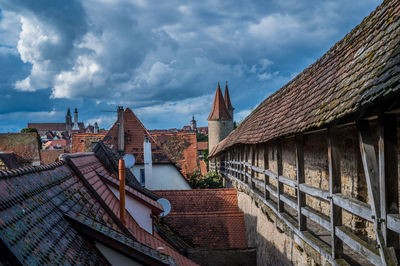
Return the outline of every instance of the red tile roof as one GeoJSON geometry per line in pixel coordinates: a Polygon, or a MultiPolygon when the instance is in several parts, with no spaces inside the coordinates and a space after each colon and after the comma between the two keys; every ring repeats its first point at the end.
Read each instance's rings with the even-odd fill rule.
{"type": "Polygon", "coordinates": [[[24,160],[31,162],[36,161],[40,162],[39,146],[36,132],[35,134],[34,132],[31,133],[0,133],[0,151],[9,151],[13,152],[18,156],[24,160]]]}
{"type": "Polygon", "coordinates": [[[384,101],[398,99],[400,92],[400,48],[399,44],[400,34],[400,1],[396,0],[385,1],[339,42],[334,45],[328,52],[279,90],[266,99],[222,142],[215,148],[214,152],[210,152],[210,156],[236,144],[252,144],[265,142],[275,138],[302,132],[325,126],[341,118],[353,118],[374,106],[385,106],[384,101]]]}
{"type": "Polygon", "coordinates": [[[227,109],[226,108],[223,96],[220,87],[219,82],[218,85],[215,96],[213,104],[212,109],[207,119],[208,120],[228,120],[232,119],[227,109]]]}
{"type": "Polygon", "coordinates": [[[60,155],[64,153],[64,149],[55,149],[51,150],[40,150],[41,162],[41,164],[48,164],[53,163],[57,161],[60,155]]]}
{"type": "Polygon", "coordinates": [[[229,93],[228,85],[226,84],[225,88],[224,99],[225,105],[227,110],[234,110],[234,108],[232,106],[229,93]]]}
{"type": "MultiPolygon", "coordinates": [[[[110,189],[109,189],[99,173],[107,173],[107,171],[97,158],[92,154],[71,154],[69,158],[70,158],[72,162],[87,181],[95,190],[101,198],[109,207],[115,215],[119,217],[120,207],[119,201],[110,189]]],[[[182,255],[156,233],[153,235],[141,228],[130,214],[126,212],[127,225],[126,226],[131,234],[141,243],[147,245],[160,252],[165,253],[173,257],[178,264],[179,265],[195,265],[197,264],[182,255]]]]}
{"type": "Polygon", "coordinates": [[[239,211],[237,199],[237,191],[234,189],[198,189],[194,190],[160,190],[154,192],[169,200],[171,204],[171,213],[162,219],[177,231],[182,238],[197,247],[201,247],[221,249],[238,248],[245,248],[247,247],[243,212],[239,211]]]}
{"type": "MultiPolygon", "coordinates": [[[[35,128],[39,131],[66,131],[66,123],[28,123],[27,127],[30,128],[35,128]]],[[[81,122],[78,123],[79,129],[84,129],[84,124],[81,122]]]]}
{"type": "MultiPolygon", "coordinates": [[[[153,163],[172,163],[171,159],[168,156],[162,148],[158,146],[153,138],[138,118],[133,112],[130,108],[126,108],[124,112],[124,124],[125,146],[125,153],[134,154],[137,164],[144,164],[144,157],[143,144],[146,136],[148,137],[152,147],[152,157],[153,163]]],[[[108,132],[104,139],[105,144],[110,147],[118,147],[118,126],[116,121],[108,132]]]]}
{"type": "Polygon", "coordinates": [[[197,142],[198,147],[196,148],[200,151],[204,150],[208,148],[208,142],[197,142]]]}
{"type": "Polygon", "coordinates": [[[92,150],[92,143],[96,143],[99,141],[103,139],[106,134],[101,133],[97,134],[93,133],[74,133],[72,136],[72,147],[71,151],[72,153],[85,152],[91,152],[92,150]]]}
{"type": "Polygon", "coordinates": [[[135,240],[129,231],[90,186],[73,170],[62,161],[45,166],[28,167],[10,171],[0,171],[0,242],[2,246],[1,261],[7,265],[19,264],[24,265],[57,265],[61,264],[76,265],[109,265],[99,250],[94,246],[92,237],[102,242],[106,239],[116,243],[115,249],[124,252],[128,251],[137,259],[147,264],[158,263],[173,264],[172,258],[161,253],[155,248],[150,248],[135,240]],[[81,233],[83,225],[85,232],[81,233]],[[80,229],[75,227],[79,225],[80,229]]]}
{"type": "Polygon", "coordinates": [[[169,156],[181,169],[181,173],[186,176],[194,173],[196,169],[199,169],[197,149],[197,143],[196,134],[194,133],[178,132],[180,133],[156,133],[151,135],[156,141],[157,144],[163,148],[163,149],[169,156]]]}
{"type": "Polygon", "coordinates": [[[60,148],[60,147],[62,148],[70,145],[72,141],[64,139],[60,139],[58,140],[53,140],[49,141],[44,144],[45,149],[60,148]]]}

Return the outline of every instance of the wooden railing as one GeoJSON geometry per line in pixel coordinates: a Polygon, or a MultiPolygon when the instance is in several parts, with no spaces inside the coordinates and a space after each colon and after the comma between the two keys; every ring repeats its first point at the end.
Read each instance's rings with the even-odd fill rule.
{"type": "Polygon", "coordinates": [[[382,187],[373,193],[374,189],[374,182],[385,183],[385,175],[377,175],[378,169],[372,162],[378,161],[368,139],[370,135],[369,128],[365,128],[365,124],[359,125],[361,155],[364,163],[364,171],[371,171],[370,176],[366,175],[368,187],[369,200],[373,205],[361,201],[342,194],[341,189],[341,181],[339,153],[334,129],[328,131],[328,157],[330,189],[326,190],[309,185],[305,183],[304,160],[302,142],[296,140],[296,180],[282,175],[282,158],[279,144],[277,150],[277,173],[268,170],[268,158],[264,159],[264,169],[254,165],[254,158],[246,155],[232,156],[227,152],[224,157],[233,159],[217,162],[215,166],[217,171],[228,180],[246,187],[256,197],[266,205],[290,228],[305,242],[329,260],[334,265],[344,263],[343,254],[343,243],[371,263],[378,265],[392,265],[397,264],[395,249],[388,244],[389,239],[396,239],[398,244],[400,229],[400,214],[389,213],[381,214],[387,209],[382,202],[379,210],[379,197],[385,199],[386,195],[382,187]],[[347,228],[342,223],[342,209],[365,220],[374,224],[376,245],[370,243],[374,241],[367,242],[347,228]],[[307,218],[330,232],[330,246],[314,235],[307,224],[307,218]],[[305,199],[306,195],[311,196],[327,203],[330,208],[328,216],[306,205],[305,199]],[[294,196],[284,193],[284,187],[289,187],[295,190],[294,196]],[[270,180],[275,180],[276,187],[270,184],[270,180]],[[284,210],[287,205],[291,208],[291,212],[284,210]],[[372,180],[376,176],[384,181],[372,180]],[[256,175],[264,178],[255,178],[256,175]],[[249,163],[249,158],[253,163],[249,163]]]}

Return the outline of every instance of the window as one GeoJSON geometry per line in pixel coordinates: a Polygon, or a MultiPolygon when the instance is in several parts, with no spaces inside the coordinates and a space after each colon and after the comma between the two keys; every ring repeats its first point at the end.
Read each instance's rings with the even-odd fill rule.
{"type": "Polygon", "coordinates": [[[144,169],[140,169],[140,184],[143,186],[145,186],[145,173],[144,169]]]}

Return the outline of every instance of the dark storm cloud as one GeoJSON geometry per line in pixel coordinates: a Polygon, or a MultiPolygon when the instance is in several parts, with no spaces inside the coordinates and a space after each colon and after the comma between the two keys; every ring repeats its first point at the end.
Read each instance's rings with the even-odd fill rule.
{"type": "Polygon", "coordinates": [[[315,1],[276,0],[266,1],[171,1],[123,0],[47,1],[0,0],[0,55],[7,70],[0,73],[0,89],[10,100],[0,99],[7,107],[0,108],[0,114],[13,106],[15,112],[32,110],[49,113],[49,119],[65,112],[68,103],[80,106],[84,119],[91,121],[101,121],[106,128],[113,122],[113,115],[100,112],[102,108],[113,108],[120,104],[132,106],[149,127],[179,127],[195,113],[203,126],[210,106],[217,81],[229,80],[232,100],[240,120],[253,107],[274,91],[278,89],[320,56],[372,11],[382,1],[372,0],[349,1],[345,0],[315,1]],[[178,119],[169,122],[167,112],[173,112],[178,119]],[[38,105],[29,109],[23,107],[32,103],[38,98],[38,105]],[[16,103],[22,97],[28,98],[32,96],[26,104],[16,103]]]}

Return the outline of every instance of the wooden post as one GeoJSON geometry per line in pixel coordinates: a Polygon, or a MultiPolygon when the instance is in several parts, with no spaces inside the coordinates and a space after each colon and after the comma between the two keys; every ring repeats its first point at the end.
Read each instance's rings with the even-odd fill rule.
{"type": "Polygon", "coordinates": [[[399,248],[399,235],[391,230],[387,229],[387,214],[393,213],[398,215],[399,211],[398,208],[399,204],[398,187],[398,173],[397,162],[398,164],[397,152],[398,148],[397,143],[397,117],[394,113],[390,115],[383,115],[379,117],[378,135],[379,137],[379,163],[380,197],[380,206],[382,222],[381,227],[386,246],[390,247],[399,248]]]}
{"type": "Polygon", "coordinates": [[[124,159],[120,159],[119,162],[119,179],[120,183],[119,190],[120,212],[120,219],[124,226],[126,226],[125,209],[125,164],[124,159]]]}
{"type": "Polygon", "coordinates": [[[307,227],[306,222],[307,222],[306,218],[307,217],[302,214],[301,208],[306,206],[306,197],[304,192],[301,192],[299,188],[301,184],[305,183],[304,160],[303,142],[304,143],[303,135],[298,135],[300,136],[296,136],[295,142],[296,152],[296,162],[297,184],[297,194],[298,222],[299,230],[302,231],[306,230],[307,227]]]}
{"type": "Polygon", "coordinates": [[[397,261],[392,251],[387,249],[383,235],[381,229],[380,223],[382,222],[380,208],[380,193],[379,172],[378,161],[376,157],[375,149],[368,121],[362,121],[357,122],[361,155],[363,164],[364,171],[367,183],[368,189],[368,193],[370,201],[371,209],[373,215],[374,225],[376,236],[377,243],[379,247],[380,256],[382,261],[382,265],[396,265],[397,261]]]}
{"type": "MultiPolygon", "coordinates": [[[[254,164],[255,160],[255,155],[256,147],[255,145],[251,145],[250,150],[250,156],[251,166],[252,166],[256,165],[254,164]]],[[[254,176],[254,171],[252,167],[250,167],[250,175],[249,182],[250,188],[254,189],[254,184],[252,180],[253,180],[254,176]]]]}
{"type": "Polygon", "coordinates": [[[337,129],[334,127],[328,129],[328,135],[327,133],[328,143],[328,156],[329,178],[330,209],[331,238],[332,256],[334,259],[341,258],[343,251],[343,244],[341,240],[336,236],[335,227],[342,225],[342,212],[341,208],[333,203],[333,194],[337,193],[341,193],[341,179],[340,160],[340,156],[338,142],[337,138],[338,136],[337,129]]]}
{"type": "Polygon", "coordinates": [[[281,140],[278,140],[277,145],[277,176],[278,174],[277,183],[277,192],[278,210],[279,212],[283,212],[284,210],[284,205],[280,198],[280,195],[283,194],[283,185],[279,180],[279,176],[281,176],[283,175],[283,171],[282,152],[282,145],[281,140]]]}
{"type": "MultiPolygon", "coordinates": [[[[264,168],[265,170],[269,169],[269,160],[268,147],[266,143],[264,146],[264,168]]],[[[266,188],[266,185],[269,185],[269,176],[266,174],[264,174],[264,197],[265,199],[269,199],[270,197],[269,192],[266,188]]]]}

